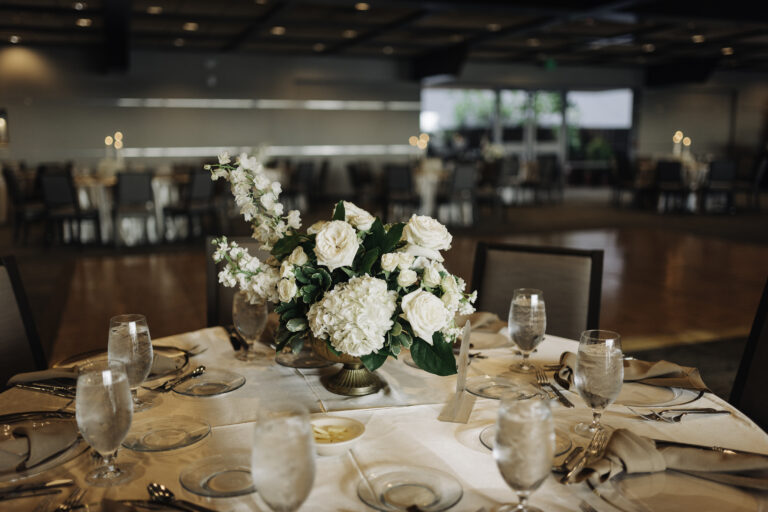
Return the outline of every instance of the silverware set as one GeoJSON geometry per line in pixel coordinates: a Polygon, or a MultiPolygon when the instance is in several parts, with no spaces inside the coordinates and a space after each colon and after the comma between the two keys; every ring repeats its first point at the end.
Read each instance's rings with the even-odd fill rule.
{"type": "Polygon", "coordinates": [[[70,494],[55,510],[57,512],[67,512],[81,507],[82,501],[86,493],[86,490],[76,486],[75,487],[70,494]]]}
{"type": "Polygon", "coordinates": [[[592,461],[596,460],[602,457],[609,441],[610,437],[605,429],[600,428],[594,435],[586,449],[577,457],[572,468],[560,479],[561,483],[571,483],[576,476],[581,472],[585,465],[592,461]]]}
{"type": "Polygon", "coordinates": [[[62,488],[72,486],[74,482],[70,479],[59,479],[48,482],[24,484],[9,488],[0,490],[0,501],[5,501],[15,499],[40,496],[58,494],[62,492],[62,488]]]}
{"type": "Polygon", "coordinates": [[[628,406],[626,406],[633,414],[642,419],[650,421],[655,421],[669,423],[679,423],[685,415],[703,414],[712,415],[729,415],[730,411],[711,408],[673,408],[657,410],[650,410],[646,412],[640,412],[628,406]]]}
{"type": "Polygon", "coordinates": [[[553,385],[547,376],[541,368],[535,366],[535,374],[537,383],[540,388],[548,393],[550,399],[556,399],[563,405],[569,408],[573,408],[574,404],[567,398],[563,395],[557,387],[553,385]]]}
{"type": "Polygon", "coordinates": [[[200,365],[192,371],[180,377],[168,380],[155,387],[149,388],[151,391],[164,393],[165,392],[169,392],[179,385],[189,380],[200,376],[204,374],[206,370],[206,366],[200,365]]]}
{"type": "Polygon", "coordinates": [[[29,383],[21,383],[15,384],[15,387],[22,389],[33,391],[41,392],[65,398],[71,399],[75,398],[75,387],[61,384],[55,384],[47,382],[33,382],[29,383]]]}

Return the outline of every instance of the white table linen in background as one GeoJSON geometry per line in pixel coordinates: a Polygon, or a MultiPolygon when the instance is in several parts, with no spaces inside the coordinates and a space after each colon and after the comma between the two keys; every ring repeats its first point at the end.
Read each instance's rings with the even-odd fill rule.
{"type": "MultiPolygon", "coordinates": [[[[330,412],[352,417],[366,423],[366,433],[353,448],[362,467],[368,470],[385,463],[428,466],[453,474],[462,484],[465,494],[454,510],[474,512],[484,505],[489,511],[498,503],[515,501],[514,495],[501,478],[490,451],[481,445],[478,438],[480,431],[494,422],[498,405],[496,400],[478,399],[468,424],[439,422],[436,417],[454,389],[456,377],[437,377],[390,359],[378,373],[388,382],[388,388],[374,395],[358,398],[340,397],[323,389],[318,374],[338,369],[338,365],[328,370],[298,370],[282,367],[269,360],[255,363],[236,361],[224,329],[212,328],[156,340],[158,344],[184,346],[201,344],[210,348],[190,361],[190,368],[199,365],[232,370],[245,376],[248,382],[236,391],[216,397],[194,398],[168,393],[158,396],[158,406],[135,415],[134,420],[183,414],[203,419],[213,426],[211,435],[193,446],[173,451],[147,454],[121,449],[117,461],[132,465],[137,477],[127,484],[112,488],[88,488],[87,502],[96,502],[103,496],[118,499],[146,499],[146,484],[153,480],[167,485],[177,496],[218,510],[233,511],[266,510],[257,496],[207,499],[183,490],[178,480],[180,473],[200,459],[220,453],[250,453],[252,424],[263,401],[300,401],[316,414],[322,410],[320,403],[330,412]]],[[[768,436],[751,421],[718,397],[707,393],[695,406],[725,408],[733,412],[732,416],[697,417],[675,424],[638,421],[623,406],[611,406],[604,416],[605,425],[627,428],[648,437],[768,453],[768,436]]],[[[301,511],[370,511],[355,495],[359,477],[347,455],[317,457],[316,484],[301,511]]],[[[562,486],[551,476],[533,496],[531,503],[549,512],[579,510],[579,500],[585,499],[598,510],[614,510],[596,499],[585,486],[562,486]]],[[[68,403],[65,399],[13,388],[0,396],[0,411],[4,413],[35,409],[54,409],[68,403]]],[[[506,370],[515,358],[510,347],[481,349],[488,358],[471,362],[469,377],[486,373],[493,376],[506,370]]],[[[82,485],[84,474],[93,466],[92,458],[82,455],[34,480],[73,477],[82,485]]],[[[536,362],[556,362],[563,350],[575,350],[576,342],[548,335],[531,358],[536,362]]],[[[575,422],[590,420],[591,414],[577,395],[567,395],[577,406],[571,410],[552,403],[556,425],[566,429],[575,422]]],[[[486,346],[505,340],[497,335],[473,335],[473,339],[486,346]]],[[[14,501],[15,510],[33,510],[37,500],[14,501]]]]}

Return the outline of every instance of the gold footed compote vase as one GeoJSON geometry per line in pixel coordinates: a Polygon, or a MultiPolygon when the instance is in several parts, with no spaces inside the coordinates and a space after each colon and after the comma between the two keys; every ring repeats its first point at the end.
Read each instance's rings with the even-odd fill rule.
{"type": "Polygon", "coordinates": [[[333,363],[343,363],[342,367],[338,372],[321,377],[321,381],[326,388],[333,393],[348,396],[364,396],[378,392],[384,385],[380,377],[367,369],[359,358],[345,354],[336,354],[331,351],[325,341],[317,339],[313,336],[309,336],[310,340],[315,353],[333,363]]]}

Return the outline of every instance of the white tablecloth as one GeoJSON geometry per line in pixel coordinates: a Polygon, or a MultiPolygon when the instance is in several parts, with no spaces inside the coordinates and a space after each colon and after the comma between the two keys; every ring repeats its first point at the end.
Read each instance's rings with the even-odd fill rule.
{"type": "MultiPolygon", "coordinates": [[[[121,449],[118,462],[132,465],[137,477],[126,485],[110,488],[89,488],[86,502],[97,502],[101,497],[146,499],[145,485],[152,480],[166,484],[180,497],[221,511],[267,510],[256,494],[243,497],[206,499],[183,490],[178,480],[180,473],[197,460],[220,453],[250,453],[252,423],[262,400],[300,400],[316,414],[325,408],[366,422],[366,433],[354,448],[364,470],[386,463],[421,465],[440,469],[456,476],[464,487],[464,496],[454,510],[474,512],[485,506],[488,511],[500,503],[514,501],[514,495],[501,478],[490,452],[479,443],[479,432],[494,422],[498,401],[478,399],[468,424],[444,423],[436,418],[455,385],[455,377],[437,377],[390,359],[379,372],[389,386],[375,395],[357,398],[338,397],[325,390],[319,382],[320,371],[300,371],[279,366],[270,361],[246,363],[236,360],[223,328],[213,328],[157,340],[158,344],[184,346],[205,344],[209,350],[193,358],[192,364],[233,370],[247,377],[246,385],[232,393],[210,398],[190,398],[171,393],[161,395],[157,407],[136,414],[133,420],[182,414],[207,420],[213,426],[211,435],[191,447],[149,455],[121,449]]],[[[732,415],[689,419],[675,425],[635,420],[626,408],[614,404],[604,415],[604,422],[612,427],[625,427],[648,437],[768,453],[768,436],[743,415],[715,396],[708,394],[697,402],[698,407],[730,408],[732,415]]],[[[359,478],[348,456],[318,456],[314,488],[301,511],[346,511],[369,510],[355,495],[359,478]]],[[[531,503],[547,511],[577,511],[582,499],[598,510],[615,510],[592,494],[585,485],[563,486],[551,476],[533,496],[531,503]]],[[[34,409],[53,409],[67,404],[65,399],[12,388],[0,396],[0,411],[4,413],[34,409]]],[[[469,376],[502,373],[514,359],[511,348],[481,349],[488,359],[472,361],[469,376]]],[[[92,466],[91,457],[81,456],[35,479],[44,480],[59,477],[73,477],[82,485],[82,477],[92,466]]],[[[557,425],[566,429],[577,421],[588,421],[592,415],[576,395],[569,395],[577,408],[552,407],[557,425]]],[[[577,348],[574,341],[548,336],[533,356],[533,361],[554,362],[563,351],[577,348]]],[[[33,510],[39,499],[11,501],[14,510],[33,510]]]]}

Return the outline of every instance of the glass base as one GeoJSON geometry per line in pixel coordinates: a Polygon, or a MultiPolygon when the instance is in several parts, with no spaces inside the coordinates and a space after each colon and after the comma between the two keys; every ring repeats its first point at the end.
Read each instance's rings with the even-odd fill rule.
{"type": "Polygon", "coordinates": [[[323,368],[331,366],[335,363],[319,356],[311,347],[309,343],[305,343],[302,349],[297,354],[290,351],[277,353],[274,361],[283,366],[294,368],[323,368]]]}
{"type": "Polygon", "coordinates": [[[264,359],[273,357],[274,352],[270,351],[269,352],[256,349],[245,350],[241,349],[235,355],[236,359],[243,361],[251,361],[264,359]]]}
{"type": "Polygon", "coordinates": [[[85,480],[89,485],[100,487],[103,487],[121,484],[128,481],[132,478],[133,473],[128,466],[124,465],[118,466],[114,465],[112,466],[102,466],[90,472],[86,475],[85,480]]]}
{"type": "Polygon", "coordinates": [[[573,425],[572,430],[577,435],[587,438],[592,438],[595,434],[599,428],[606,428],[602,425],[599,427],[594,427],[591,422],[581,422],[573,425]]]}
{"type": "Polygon", "coordinates": [[[514,364],[509,367],[509,370],[516,373],[527,374],[531,374],[535,372],[536,368],[533,364],[528,363],[528,364],[522,363],[524,362],[520,362],[514,364]]]}
{"type": "Polygon", "coordinates": [[[154,399],[145,395],[144,397],[139,397],[135,395],[133,397],[133,412],[140,412],[148,410],[154,407],[157,405],[154,399]]]}
{"type": "Polygon", "coordinates": [[[542,510],[536,507],[529,505],[524,506],[521,504],[506,504],[494,510],[494,512],[542,512],[542,510]]]}

